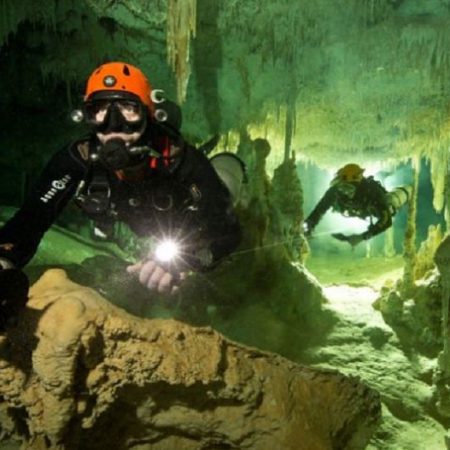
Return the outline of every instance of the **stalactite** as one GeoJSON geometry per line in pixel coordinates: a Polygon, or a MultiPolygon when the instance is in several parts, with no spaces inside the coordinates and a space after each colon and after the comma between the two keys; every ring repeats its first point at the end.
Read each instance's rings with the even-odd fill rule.
{"type": "Polygon", "coordinates": [[[70,32],[72,33],[75,25],[73,21],[77,15],[79,4],[72,0],[68,0],[64,2],[57,0],[49,0],[45,2],[39,2],[31,0],[25,0],[21,2],[15,2],[12,0],[2,0],[0,3],[0,44],[4,44],[9,35],[16,32],[19,25],[26,20],[32,24],[30,28],[37,27],[36,35],[46,44],[51,43],[55,36],[57,31],[61,34],[57,35],[59,40],[58,45],[50,45],[51,49],[40,61],[39,68],[44,82],[58,79],[64,79],[70,81],[70,75],[67,70],[67,65],[60,61],[64,61],[65,55],[61,58],[61,48],[65,52],[70,52],[64,45],[66,41],[61,36],[67,31],[62,24],[70,23],[70,32]],[[54,54],[50,53],[54,50],[54,54]]]}
{"type": "Polygon", "coordinates": [[[19,8],[10,0],[3,0],[0,4],[0,14],[1,18],[0,33],[0,40],[3,44],[7,38],[9,33],[14,31],[18,24],[21,19],[21,15],[16,12],[22,10],[24,17],[25,15],[26,8],[19,8]]]}
{"type": "MultiPolygon", "coordinates": [[[[388,0],[366,0],[363,11],[363,18],[365,22],[371,24],[376,23],[386,17],[389,12],[392,8],[391,2],[388,0]]],[[[357,12],[361,7],[361,0],[357,0],[353,2],[353,7],[357,12]]]]}
{"type": "Polygon", "coordinates": [[[416,250],[415,246],[416,232],[416,225],[417,207],[420,167],[420,158],[417,156],[413,157],[412,162],[414,177],[411,199],[409,201],[408,216],[404,241],[404,250],[403,254],[405,263],[403,277],[402,292],[403,298],[408,298],[414,286],[414,279],[416,260],[416,250]]]}
{"type": "Polygon", "coordinates": [[[448,71],[450,64],[450,58],[448,54],[448,50],[450,43],[450,33],[447,27],[442,27],[439,31],[437,41],[437,47],[436,56],[437,60],[436,65],[438,69],[444,71],[448,71]]]}
{"type": "Polygon", "coordinates": [[[449,71],[450,65],[450,57],[448,53],[448,49],[450,44],[450,29],[446,26],[437,27],[426,23],[420,25],[415,23],[406,25],[401,32],[399,52],[396,52],[398,66],[404,66],[412,63],[417,65],[423,73],[426,78],[436,75],[441,76],[449,71]]]}
{"type": "Polygon", "coordinates": [[[276,113],[275,115],[277,124],[279,124],[281,119],[282,113],[281,115],[281,110],[282,108],[280,104],[278,102],[276,105],[276,113]]]}
{"type": "Polygon", "coordinates": [[[195,38],[196,24],[196,12],[197,0],[168,0],[167,23],[167,49],[168,61],[175,73],[177,82],[177,97],[179,104],[183,103],[186,97],[188,83],[191,71],[189,60],[190,42],[191,36],[195,38]]]}
{"type": "Polygon", "coordinates": [[[429,153],[431,154],[430,158],[431,180],[433,188],[433,204],[434,208],[437,212],[441,212],[444,206],[445,200],[445,196],[446,182],[448,174],[448,149],[443,147],[439,148],[435,148],[429,153]]]}
{"type": "Polygon", "coordinates": [[[5,1],[1,3],[0,12],[1,22],[0,35],[2,39],[2,43],[4,40],[4,38],[7,34],[9,27],[10,18],[9,17],[9,4],[8,0],[5,0],[5,1]]]}
{"type": "Polygon", "coordinates": [[[291,151],[292,138],[294,133],[295,109],[295,103],[289,102],[286,108],[285,131],[284,159],[284,161],[288,161],[290,157],[291,151]]]}

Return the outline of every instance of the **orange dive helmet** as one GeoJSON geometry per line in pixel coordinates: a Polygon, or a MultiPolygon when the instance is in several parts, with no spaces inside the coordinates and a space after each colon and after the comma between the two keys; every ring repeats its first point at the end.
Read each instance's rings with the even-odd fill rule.
{"type": "Polygon", "coordinates": [[[365,170],[358,165],[350,163],[344,166],[337,171],[335,180],[339,182],[360,182],[363,178],[363,174],[365,170]]]}
{"type": "Polygon", "coordinates": [[[92,100],[92,97],[97,93],[107,94],[109,90],[112,97],[117,96],[119,99],[122,94],[131,94],[138,97],[148,108],[150,113],[153,114],[155,109],[151,96],[152,88],[147,78],[140,69],[127,63],[119,62],[106,63],[95,69],[88,79],[84,99],[85,101],[92,100]]]}

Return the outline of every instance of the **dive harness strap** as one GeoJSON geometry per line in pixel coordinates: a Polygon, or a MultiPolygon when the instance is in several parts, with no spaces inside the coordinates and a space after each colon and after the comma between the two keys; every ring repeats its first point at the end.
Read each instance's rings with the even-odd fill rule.
{"type": "Polygon", "coordinates": [[[75,200],[79,207],[91,218],[95,220],[95,218],[104,217],[110,209],[111,190],[107,172],[105,168],[104,169],[99,162],[95,161],[91,163],[89,170],[85,179],[81,181],[76,191],[75,200]]]}

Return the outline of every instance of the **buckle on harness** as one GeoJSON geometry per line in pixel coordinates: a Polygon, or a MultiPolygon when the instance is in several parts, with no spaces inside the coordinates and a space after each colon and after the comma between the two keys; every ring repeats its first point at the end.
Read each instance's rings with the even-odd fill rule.
{"type": "Polygon", "coordinates": [[[85,185],[84,181],[80,182],[77,191],[78,194],[76,198],[80,206],[85,212],[87,215],[96,216],[107,213],[110,207],[111,190],[107,180],[93,179],[86,190],[85,194],[81,193],[85,185]]]}

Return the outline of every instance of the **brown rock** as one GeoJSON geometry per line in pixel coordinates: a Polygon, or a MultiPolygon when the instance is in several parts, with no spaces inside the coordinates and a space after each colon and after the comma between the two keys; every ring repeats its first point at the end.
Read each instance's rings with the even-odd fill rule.
{"type": "Polygon", "coordinates": [[[380,402],[377,393],[353,378],[345,377],[337,372],[301,367],[279,356],[239,345],[227,340],[210,328],[197,328],[172,320],[145,320],[130,315],[109,303],[93,290],[70,282],[62,270],[50,270],[32,288],[30,301],[17,329],[11,331],[3,341],[0,353],[0,391],[2,416],[14,417],[15,431],[9,421],[9,434],[27,432],[26,449],[99,449],[170,450],[225,449],[288,450],[364,449],[380,417],[380,402]]]}

